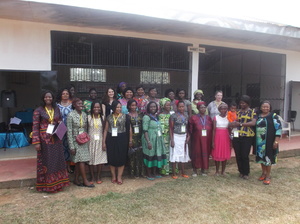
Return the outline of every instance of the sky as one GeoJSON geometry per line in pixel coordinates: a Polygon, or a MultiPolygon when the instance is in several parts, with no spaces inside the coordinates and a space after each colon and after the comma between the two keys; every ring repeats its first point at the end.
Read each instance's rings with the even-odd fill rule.
{"type": "Polygon", "coordinates": [[[300,27],[300,15],[297,0],[253,0],[249,1],[243,0],[167,0],[153,0],[149,1],[137,0],[22,0],[25,1],[29,1],[58,4],[97,9],[134,14],[167,19],[173,19],[185,21],[195,22],[192,15],[209,15],[219,17],[226,17],[254,21],[274,23],[280,25],[287,25],[296,27],[300,27]]]}

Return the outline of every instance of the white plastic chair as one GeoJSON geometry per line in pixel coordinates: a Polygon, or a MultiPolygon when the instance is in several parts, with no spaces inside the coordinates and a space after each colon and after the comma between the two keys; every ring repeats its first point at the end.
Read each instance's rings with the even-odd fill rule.
{"type": "MultiPolygon", "coordinates": [[[[282,117],[278,115],[277,115],[281,123],[282,129],[282,133],[288,131],[289,141],[291,137],[291,126],[290,122],[288,122],[284,121],[282,117]]],[[[282,134],[281,137],[282,139],[282,134]]]]}

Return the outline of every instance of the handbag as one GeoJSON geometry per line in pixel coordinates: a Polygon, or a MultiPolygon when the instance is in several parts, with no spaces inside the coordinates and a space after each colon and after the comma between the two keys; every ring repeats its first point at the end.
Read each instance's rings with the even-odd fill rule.
{"type": "Polygon", "coordinates": [[[82,133],[76,136],[76,142],[80,145],[87,143],[90,139],[89,135],[85,132],[82,133]]]}

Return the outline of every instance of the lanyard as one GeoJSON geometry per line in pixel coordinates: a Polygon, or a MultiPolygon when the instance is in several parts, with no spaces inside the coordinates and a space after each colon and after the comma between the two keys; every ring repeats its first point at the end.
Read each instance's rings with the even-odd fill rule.
{"type": "Polygon", "coordinates": [[[158,123],[159,122],[157,118],[158,117],[152,116],[154,115],[148,114],[158,123]]]}
{"type": "Polygon", "coordinates": [[[53,108],[49,111],[47,107],[45,107],[45,109],[49,117],[49,122],[52,124],[54,116],[54,109],[53,108]]]}
{"type": "Polygon", "coordinates": [[[182,121],[182,125],[183,124],[187,123],[185,122],[186,120],[185,116],[180,114],[178,111],[178,115],[181,117],[182,121]]]}
{"type": "Polygon", "coordinates": [[[202,124],[202,126],[205,130],[206,122],[206,115],[205,115],[203,120],[202,117],[198,114],[200,120],[202,124]]]}
{"type": "Polygon", "coordinates": [[[97,130],[99,126],[100,121],[99,123],[99,118],[95,118],[94,114],[93,117],[94,126],[97,130]]]}
{"type": "Polygon", "coordinates": [[[83,126],[83,122],[82,113],[81,111],[80,118],[80,128],[84,127],[83,126]]]}
{"type": "Polygon", "coordinates": [[[116,127],[118,118],[119,118],[120,114],[119,114],[115,120],[115,116],[113,114],[114,126],[115,127],[116,127]]]}

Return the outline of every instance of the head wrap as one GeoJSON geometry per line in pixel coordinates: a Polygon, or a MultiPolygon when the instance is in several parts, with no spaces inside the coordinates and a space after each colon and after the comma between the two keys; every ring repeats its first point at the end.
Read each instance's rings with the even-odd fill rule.
{"type": "Polygon", "coordinates": [[[201,93],[204,97],[204,94],[202,90],[199,89],[195,91],[193,95],[195,96],[197,93],[201,93]]]}
{"type": "Polygon", "coordinates": [[[204,101],[200,101],[197,103],[197,107],[199,107],[201,105],[205,105],[206,107],[206,103],[204,101]]]}
{"type": "Polygon", "coordinates": [[[172,101],[168,98],[166,97],[161,99],[160,99],[159,103],[161,107],[165,107],[163,106],[167,103],[165,102],[170,102],[172,101]]]}
{"type": "Polygon", "coordinates": [[[120,87],[124,84],[126,84],[126,82],[120,82],[118,86],[120,87]]]}

